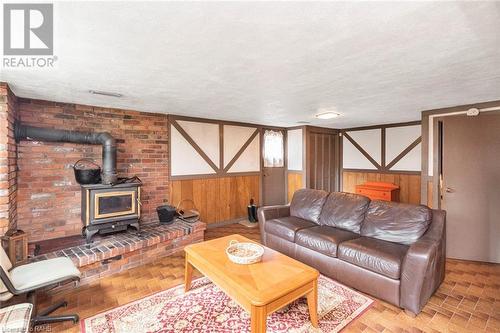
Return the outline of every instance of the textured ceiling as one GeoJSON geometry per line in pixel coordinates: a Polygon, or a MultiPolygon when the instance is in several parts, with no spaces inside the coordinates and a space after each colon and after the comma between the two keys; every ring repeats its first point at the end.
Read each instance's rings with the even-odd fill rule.
{"type": "Polygon", "coordinates": [[[54,4],[56,68],[41,70],[2,70],[0,80],[8,82],[18,96],[94,105],[277,125],[294,126],[299,121],[310,121],[314,124],[338,128],[420,119],[420,110],[500,99],[500,2],[328,2],[314,3],[260,2],[251,3],[235,2],[173,2],[169,3],[153,2],[62,2],[54,4]],[[333,120],[316,120],[313,115],[323,108],[336,110],[344,116],[333,120]],[[96,96],[88,93],[89,89],[123,93],[123,98],[96,96]]]}

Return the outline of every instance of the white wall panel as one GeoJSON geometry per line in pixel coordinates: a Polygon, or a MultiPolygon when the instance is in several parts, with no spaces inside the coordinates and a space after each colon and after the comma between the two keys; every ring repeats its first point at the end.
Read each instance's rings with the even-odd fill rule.
{"type": "MultiPolygon", "coordinates": [[[[343,138],[343,169],[363,169],[376,170],[376,167],[346,138],[343,138]]],[[[379,144],[380,146],[380,141],[379,144]]]]}
{"type": "Polygon", "coordinates": [[[421,171],[421,143],[415,147],[399,161],[389,170],[404,171],[421,171]]]}
{"type": "Polygon", "coordinates": [[[386,163],[389,163],[396,157],[414,141],[421,136],[421,125],[414,125],[416,126],[411,126],[391,127],[386,129],[386,163]]]}
{"type": "Polygon", "coordinates": [[[179,120],[177,122],[212,161],[217,166],[219,166],[220,162],[219,158],[220,154],[219,133],[219,124],[197,122],[187,121],[183,121],[179,120]]]}
{"type": "Polygon", "coordinates": [[[224,154],[224,168],[229,163],[244,144],[251,136],[255,132],[256,128],[240,126],[228,125],[224,125],[223,129],[224,135],[223,145],[224,144],[223,150],[224,154]]]}
{"type": "MultiPolygon", "coordinates": [[[[374,129],[370,130],[366,130],[347,132],[347,134],[357,142],[377,163],[381,164],[381,129],[374,129]]],[[[344,140],[344,142],[348,140],[344,140]]]]}
{"type": "Polygon", "coordinates": [[[299,170],[299,171],[303,170],[303,134],[302,129],[296,129],[292,130],[287,130],[287,152],[288,156],[287,163],[288,170],[299,170]]]}
{"type": "Polygon", "coordinates": [[[210,166],[178,131],[172,126],[170,126],[171,154],[171,176],[203,174],[211,174],[215,172],[210,166]]]}
{"type": "Polygon", "coordinates": [[[227,172],[247,172],[260,171],[260,137],[261,136],[257,135],[250,144],[235,162],[227,172]]]}

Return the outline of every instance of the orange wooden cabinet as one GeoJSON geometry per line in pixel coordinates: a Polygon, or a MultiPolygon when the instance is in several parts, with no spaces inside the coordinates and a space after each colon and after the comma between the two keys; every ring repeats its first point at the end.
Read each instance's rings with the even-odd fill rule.
{"type": "Polygon", "coordinates": [[[391,183],[379,182],[367,182],[360,185],[356,185],[356,193],[366,196],[373,200],[377,200],[394,201],[399,202],[399,186],[391,183]]]}

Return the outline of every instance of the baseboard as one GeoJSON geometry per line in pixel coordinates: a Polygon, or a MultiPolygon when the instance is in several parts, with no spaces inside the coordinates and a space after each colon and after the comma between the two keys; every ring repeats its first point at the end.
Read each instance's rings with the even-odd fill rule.
{"type": "Polygon", "coordinates": [[[207,224],[207,229],[210,229],[225,226],[239,223],[242,219],[246,219],[246,217],[241,217],[239,218],[233,219],[219,222],[207,224]]]}

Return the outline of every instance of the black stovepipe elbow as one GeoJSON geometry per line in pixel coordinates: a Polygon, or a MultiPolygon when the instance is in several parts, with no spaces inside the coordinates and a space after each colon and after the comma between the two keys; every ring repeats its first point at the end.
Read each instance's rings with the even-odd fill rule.
{"type": "Polygon", "coordinates": [[[116,141],[108,132],[99,132],[97,133],[55,129],[34,127],[17,123],[15,125],[15,138],[17,142],[24,140],[58,142],[65,142],[81,144],[97,144],[102,145],[102,176],[101,174],[102,183],[107,185],[115,183],[117,180],[116,163],[116,154],[117,150],[116,145],[116,141]]]}

